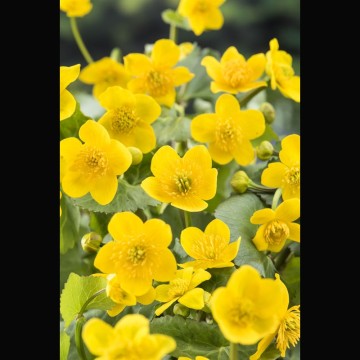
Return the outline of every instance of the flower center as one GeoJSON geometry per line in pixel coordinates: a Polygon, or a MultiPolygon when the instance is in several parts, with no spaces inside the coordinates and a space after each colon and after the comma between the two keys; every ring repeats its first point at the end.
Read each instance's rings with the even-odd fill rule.
{"type": "Polygon", "coordinates": [[[236,141],[238,141],[240,136],[238,129],[233,126],[233,120],[230,116],[229,118],[220,120],[215,131],[215,140],[219,146],[222,150],[227,152],[231,149],[236,145],[236,141]]]}
{"type": "Polygon", "coordinates": [[[99,177],[105,174],[107,170],[108,166],[108,160],[103,152],[96,148],[92,146],[87,146],[85,145],[78,155],[74,162],[72,169],[80,170],[82,172],[86,175],[95,177],[99,177]]]}
{"type": "Polygon", "coordinates": [[[300,184],[300,169],[297,167],[290,167],[292,168],[288,169],[286,173],[284,178],[286,183],[290,185],[297,186],[301,185],[300,184]]]}
{"type": "Polygon", "coordinates": [[[122,106],[122,107],[114,109],[110,111],[111,115],[111,127],[114,132],[125,134],[129,134],[133,129],[136,125],[138,121],[138,117],[136,116],[135,109],[131,108],[127,106],[122,106]]]}
{"type": "Polygon", "coordinates": [[[225,82],[229,85],[234,88],[247,84],[250,80],[252,75],[252,69],[248,66],[246,62],[241,59],[236,60],[231,60],[225,63],[222,71],[225,82]]]}
{"type": "Polygon", "coordinates": [[[234,307],[230,309],[229,314],[229,318],[232,323],[239,327],[246,327],[252,323],[254,318],[253,313],[253,304],[250,300],[244,299],[244,300],[238,303],[234,307]]]}
{"type": "Polygon", "coordinates": [[[185,293],[188,288],[189,284],[189,282],[185,280],[180,278],[176,278],[176,279],[171,280],[169,284],[170,285],[169,296],[173,297],[172,298],[176,297],[181,296],[185,293]]]}
{"type": "Polygon", "coordinates": [[[201,239],[200,239],[195,243],[193,247],[193,251],[197,254],[197,259],[208,260],[217,260],[224,249],[226,245],[226,243],[222,237],[218,235],[206,235],[201,239]]]}
{"type": "Polygon", "coordinates": [[[264,234],[265,241],[270,245],[278,245],[285,241],[288,237],[290,232],[288,227],[286,223],[280,220],[274,220],[269,223],[268,224],[265,229],[264,234]]]}
{"type": "Polygon", "coordinates": [[[158,71],[150,71],[147,75],[147,76],[146,80],[150,95],[157,97],[166,95],[169,91],[169,90],[172,86],[172,81],[170,76],[163,71],[162,72],[158,71]]]}
{"type": "Polygon", "coordinates": [[[175,182],[178,189],[181,194],[183,195],[187,194],[190,189],[191,191],[191,179],[186,176],[182,175],[184,176],[179,176],[175,177],[175,182]]]}
{"type": "Polygon", "coordinates": [[[134,246],[128,250],[128,258],[130,261],[132,263],[137,265],[138,264],[144,262],[144,261],[146,257],[146,252],[144,247],[140,246],[134,246]]]}

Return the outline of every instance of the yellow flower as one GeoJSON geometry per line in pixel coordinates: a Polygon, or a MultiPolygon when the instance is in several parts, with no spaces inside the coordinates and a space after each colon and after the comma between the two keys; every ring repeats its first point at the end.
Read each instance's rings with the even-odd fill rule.
{"type": "Polygon", "coordinates": [[[250,141],[262,135],[265,130],[265,120],[263,115],[260,111],[254,110],[248,110],[242,111],[238,102],[235,97],[229,94],[223,94],[218,99],[215,107],[216,113],[198,115],[191,121],[191,132],[192,136],[196,141],[209,143],[209,152],[213,160],[222,165],[229,163],[234,157],[238,164],[245,166],[250,164],[255,158],[255,151],[250,141]]]}
{"type": "Polygon", "coordinates": [[[125,291],[136,296],[140,296],[150,291],[153,279],[163,282],[171,280],[175,276],[176,268],[176,261],[174,256],[168,248],[172,239],[171,227],[163,221],[159,219],[151,219],[143,223],[139,217],[130,212],[121,212],[114,215],[107,226],[110,234],[114,240],[109,242],[100,249],[94,261],[94,266],[106,274],[116,273],[118,280],[125,291]]]}
{"type": "Polygon", "coordinates": [[[160,105],[164,105],[170,107],[174,104],[176,95],[175,87],[189,82],[194,76],[185,66],[174,67],[180,58],[180,49],[172,40],[162,39],[155,42],[152,52],[151,57],[138,53],[130,54],[124,57],[124,61],[125,67],[135,78],[129,81],[128,85],[128,89],[135,93],[144,93],[153,97],[160,105]]]}
{"type": "Polygon", "coordinates": [[[279,153],[280,162],[274,162],[269,164],[267,168],[263,172],[261,178],[261,183],[266,186],[271,187],[282,188],[282,198],[285,200],[293,198],[300,198],[300,136],[295,133],[284,138],[281,142],[282,149],[279,153]]]}
{"type": "Polygon", "coordinates": [[[99,119],[99,123],[106,128],[111,138],[118,140],[128,147],[135,147],[139,149],[144,153],[150,152],[156,145],[156,138],[155,133],[150,124],[154,122],[159,116],[161,112],[161,108],[153,98],[147,95],[141,94],[133,94],[129,91],[118,86],[108,87],[100,96],[100,104],[108,111],[99,119]]]}
{"type": "Polygon", "coordinates": [[[286,97],[290,98],[297,102],[300,102],[300,76],[295,76],[294,71],[292,67],[292,59],[291,55],[286,52],[279,49],[279,45],[278,40],[275,38],[270,41],[270,50],[266,54],[267,61],[266,66],[266,73],[270,76],[271,80],[271,88],[274,90],[279,87],[280,92],[286,97]]]}
{"type": "Polygon", "coordinates": [[[186,253],[195,259],[195,261],[191,261],[184,264],[179,264],[182,268],[193,267],[194,269],[203,268],[201,269],[231,267],[235,265],[232,261],[237,255],[240,245],[241,237],[230,244],[230,231],[227,225],[222,221],[218,219],[213,219],[206,227],[204,232],[195,227],[189,227],[181,231],[180,242],[186,253]]]}
{"type": "Polygon", "coordinates": [[[209,205],[203,200],[210,200],[215,196],[217,183],[217,169],[211,168],[212,164],[211,158],[209,153],[205,146],[201,145],[195,146],[186,152],[182,159],[174,149],[167,145],[161,147],[155,154],[152,159],[151,166],[151,170],[154,176],[146,178],[142,181],[141,186],[148,195],[164,203],[171,203],[172,206],[191,212],[203,211],[209,205]]]}
{"type": "Polygon", "coordinates": [[[279,284],[282,297],[282,301],[277,310],[278,316],[280,320],[280,324],[276,330],[276,331],[264,337],[258,344],[256,353],[250,356],[249,360],[258,360],[275,337],[277,336],[276,343],[276,347],[281,351],[281,357],[285,357],[287,348],[290,348],[290,344],[295,347],[300,337],[300,315],[299,304],[288,309],[289,301],[289,296],[287,288],[280,279],[279,275],[275,273],[276,280],[279,284]]]}
{"type": "Polygon", "coordinates": [[[261,53],[253,55],[246,61],[243,55],[242,56],[233,45],[225,51],[219,63],[214,56],[206,56],[201,60],[201,65],[205,66],[207,73],[214,81],[211,82],[211,91],[215,93],[222,91],[234,94],[241,92],[245,92],[254,89],[267,85],[266,81],[257,81],[262,75],[265,69],[265,64],[266,62],[265,55],[261,53]]]}
{"type": "Polygon", "coordinates": [[[76,101],[72,94],[66,89],[67,86],[78,78],[80,71],[80,64],[68,67],[66,66],[60,66],[60,121],[66,119],[72,115],[75,111],[76,107],[76,101]]]}
{"type": "Polygon", "coordinates": [[[293,240],[300,243],[300,225],[293,222],[300,217],[300,200],[296,198],[292,199],[286,200],[279,205],[275,211],[269,208],[262,209],[255,212],[250,219],[251,224],[261,224],[257,231],[253,241],[256,247],[260,251],[269,250],[275,252],[279,252],[283,247],[287,239],[293,240]]]}
{"type": "Polygon", "coordinates": [[[118,186],[117,175],[121,175],[128,169],[131,164],[132,158],[130,153],[126,147],[117,140],[110,139],[109,134],[103,126],[92,120],[89,120],[79,128],[79,136],[84,144],[78,139],[74,137],[66,138],[60,142],[60,156],[64,159],[63,163],[65,167],[62,182],[62,190],[68,195],[75,198],[81,197],[89,192],[96,202],[102,205],[106,205],[112,201],[116,193],[118,186]]]}
{"type": "MultiPolygon", "coordinates": [[[[196,356],[195,359],[196,360],[210,360],[206,357],[200,356],[196,356]]],[[[179,357],[178,360],[191,360],[191,358],[187,357],[179,357]]]]}
{"type": "Polygon", "coordinates": [[[60,0],[60,9],[66,13],[68,17],[82,17],[87,14],[91,11],[93,6],[90,0],[60,0]]]}
{"type": "Polygon", "coordinates": [[[281,305],[282,299],[278,284],[275,280],[262,278],[256,269],[248,265],[243,265],[232,274],[228,282],[226,287],[220,287],[215,290],[211,299],[211,308],[214,319],[216,320],[225,338],[231,342],[246,345],[254,344],[265,336],[274,332],[277,328],[279,324],[279,320],[277,316],[278,307],[281,305]]]}
{"type": "Polygon", "coordinates": [[[97,356],[95,359],[100,360],[160,360],[176,348],[176,343],[174,339],[166,335],[149,333],[149,321],[145,316],[138,314],[129,314],[120,319],[117,323],[114,328],[102,320],[97,318],[93,318],[86,322],[83,328],[82,336],[85,343],[91,353],[97,356]]]}
{"type": "Polygon", "coordinates": [[[176,277],[167,284],[160,285],[156,287],[156,295],[155,299],[161,302],[165,302],[165,304],[159,307],[154,313],[158,316],[161,314],[176,301],[185,306],[192,309],[197,309],[199,310],[203,308],[205,304],[204,299],[205,291],[201,288],[196,288],[199,284],[211,278],[211,274],[203,269],[194,270],[191,266],[185,269],[176,271],[176,277]]]}
{"type": "Polygon", "coordinates": [[[115,61],[109,57],[105,57],[88,65],[83,69],[80,74],[79,79],[86,84],[94,85],[93,90],[93,94],[98,100],[101,93],[102,94],[109,86],[120,86],[126,88],[127,84],[131,77],[131,76],[125,69],[124,65],[115,61]]]}
{"type": "Polygon", "coordinates": [[[190,26],[194,33],[198,36],[202,34],[206,30],[218,30],[223,26],[224,20],[223,16],[219,8],[226,0],[181,0],[178,8],[178,12],[183,16],[187,18],[189,22],[190,26]]]}
{"type": "Polygon", "coordinates": [[[189,42],[186,42],[179,44],[180,54],[180,59],[178,60],[181,60],[185,58],[193,51],[194,47],[195,46],[191,43],[189,42]]]}

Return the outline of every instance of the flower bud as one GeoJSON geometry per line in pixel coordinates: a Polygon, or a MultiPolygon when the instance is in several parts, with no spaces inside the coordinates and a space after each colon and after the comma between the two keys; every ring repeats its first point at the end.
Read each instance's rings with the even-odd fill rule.
{"type": "Polygon", "coordinates": [[[128,147],[129,152],[130,151],[132,158],[132,165],[136,165],[142,162],[143,156],[142,152],[138,148],[134,147],[128,147]]]}
{"type": "Polygon", "coordinates": [[[263,103],[262,103],[259,109],[263,114],[265,119],[266,123],[270,125],[271,124],[274,122],[276,113],[274,108],[271,103],[265,102],[263,103]]]}
{"type": "Polygon", "coordinates": [[[190,313],[190,309],[183,305],[179,303],[176,303],[173,309],[173,313],[176,315],[179,315],[184,317],[188,317],[190,313]]]}
{"type": "Polygon", "coordinates": [[[94,232],[91,232],[84,235],[81,240],[81,244],[84,251],[88,253],[97,253],[100,248],[102,241],[102,237],[98,234],[94,232]]]}
{"type": "Polygon", "coordinates": [[[242,171],[237,171],[233,176],[230,183],[235,192],[242,193],[246,192],[250,183],[250,180],[246,173],[246,172],[242,171]]]}
{"type": "Polygon", "coordinates": [[[269,159],[273,154],[274,150],[273,145],[268,141],[262,141],[256,150],[257,154],[257,157],[261,160],[265,161],[269,159]]]}

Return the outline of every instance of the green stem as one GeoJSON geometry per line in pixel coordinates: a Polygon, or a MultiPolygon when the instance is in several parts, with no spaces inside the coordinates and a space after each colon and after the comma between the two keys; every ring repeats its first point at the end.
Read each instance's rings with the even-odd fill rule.
{"type": "Polygon", "coordinates": [[[276,211],[275,210],[276,208],[282,193],[282,189],[280,188],[278,188],[275,193],[272,201],[272,210],[276,211]]]}
{"type": "Polygon", "coordinates": [[[177,39],[177,29],[175,25],[171,24],[170,27],[169,35],[169,39],[172,40],[176,43],[177,39]]]}
{"type": "Polygon", "coordinates": [[[245,96],[241,99],[239,101],[241,107],[246,105],[251,99],[263,90],[267,88],[264,86],[262,87],[260,87],[254,90],[247,95],[245,96]]]}
{"type": "Polygon", "coordinates": [[[237,344],[235,343],[230,342],[230,359],[228,360],[236,360],[238,359],[237,354],[237,344]]]}
{"type": "Polygon", "coordinates": [[[275,258],[274,260],[274,264],[277,270],[280,272],[286,265],[293,256],[294,254],[290,249],[289,247],[284,247],[278,254],[275,258]]]}
{"type": "Polygon", "coordinates": [[[192,225],[191,221],[191,217],[190,212],[184,210],[183,213],[184,211],[185,226],[186,228],[191,226],[192,225]]]}
{"type": "Polygon", "coordinates": [[[83,305],[77,316],[77,318],[81,318],[83,314],[86,310],[87,305],[95,298],[99,295],[106,291],[105,287],[104,289],[102,289],[93,294],[83,305]]]}
{"type": "Polygon", "coordinates": [[[85,59],[89,64],[94,62],[94,61],[88,51],[83,41],[77,26],[76,18],[75,17],[71,17],[70,20],[71,29],[76,42],[78,46],[80,51],[84,57],[85,59]]]}
{"type": "Polygon", "coordinates": [[[83,326],[86,321],[85,317],[83,316],[76,318],[75,340],[75,342],[77,350],[80,360],[87,360],[84,344],[82,338],[82,330],[83,326]]]}
{"type": "Polygon", "coordinates": [[[254,192],[263,192],[267,193],[270,192],[275,192],[277,188],[274,188],[263,186],[259,184],[257,184],[251,180],[250,181],[248,188],[248,189],[253,191],[254,192]]]}

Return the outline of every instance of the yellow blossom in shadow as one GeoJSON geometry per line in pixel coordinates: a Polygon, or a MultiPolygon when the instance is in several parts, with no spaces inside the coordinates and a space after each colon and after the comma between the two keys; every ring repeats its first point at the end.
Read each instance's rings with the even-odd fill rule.
{"type": "Polygon", "coordinates": [[[219,164],[223,165],[228,163],[234,159],[239,164],[245,166],[250,164],[255,158],[255,151],[250,141],[262,135],[265,130],[265,120],[263,114],[257,110],[240,110],[240,105],[236,98],[229,94],[223,94],[217,100],[214,113],[197,115],[191,122],[191,135],[196,141],[208,143],[209,152],[213,160],[219,164]]]}
{"type": "Polygon", "coordinates": [[[205,306],[204,296],[206,292],[201,288],[196,288],[199,284],[211,278],[211,274],[203,269],[199,269],[195,270],[191,267],[185,269],[176,271],[176,277],[171,280],[169,284],[163,284],[156,287],[156,295],[155,299],[161,302],[165,302],[165,304],[156,309],[155,313],[158,317],[161,314],[175,302],[177,301],[188,308],[200,310],[205,306]]]}
{"type": "Polygon", "coordinates": [[[80,71],[80,64],[68,67],[66,66],[60,66],[60,121],[64,120],[68,118],[75,112],[76,106],[76,101],[74,97],[66,88],[73,82],[78,78],[80,71]]]}
{"type": "Polygon", "coordinates": [[[149,321],[145,316],[138,314],[129,314],[120,319],[116,324],[114,328],[101,319],[93,318],[86,322],[83,328],[82,337],[89,351],[96,356],[95,360],[127,360],[131,359],[138,360],[160,360],[176,348],[176,343],[174,339],[169,336],[161,334],[150,334],[149,321]]]}
{"type": "Polygon", "coordinates": [[[91,11],[93,6],[90,0],[60,0],[60,9],[66,13],[68,17],[82,17],[86,15],[91,11]]]}

